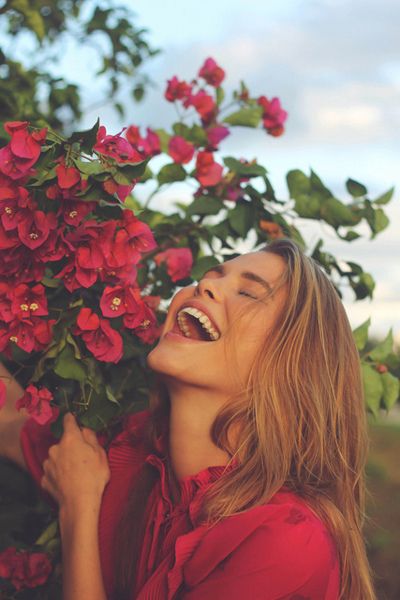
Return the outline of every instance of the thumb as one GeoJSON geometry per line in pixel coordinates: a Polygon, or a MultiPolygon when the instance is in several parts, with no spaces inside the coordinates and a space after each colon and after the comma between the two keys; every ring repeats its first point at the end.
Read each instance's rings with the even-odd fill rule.
{"type": "Polygon", "coordinates": [[[79,432],[79,427],[77,423],[76,418],[71,412],[69,412],[64,415],[63,420],[63,430],[65,434],[67,431],[70,433],[75,433],[79,432]]]}

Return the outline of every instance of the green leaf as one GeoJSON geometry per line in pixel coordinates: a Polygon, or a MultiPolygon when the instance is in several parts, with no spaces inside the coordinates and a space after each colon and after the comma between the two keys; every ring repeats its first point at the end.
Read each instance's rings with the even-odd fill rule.
{"type": "Polygon", "coordinates": [[[106,385],[105,387],[106,395],[107,399],[112,403],[120,405],[120,403],[116,398],[113,393],[112,388],[111,390],[110,386],[106,385]]]}
{"type": "Polygon", "coordinates": [[[75,340],[72,336],[70,332],[67,332],[66,337],[65,336],[66,341],[73,349],[75,358],[78,360],[82,360],[82,356],[79,348],[75,340]]]}
{"type": "Polygon", "coordinates": [[[215,91],[216,91],[216,102],[217,106],[220,106],[224,100],[225,96],[225,93],[223,88],[221,87],[217,87],[215,91]]]}
{"type": "Polygon", "coordinates": [[[135,101],[140,102],[143,98],[145,94],[145,90],[142,84],[138,84],[132,91],[132,94],[135,101]]]}
{"type": "Polygon", "coordinates": [[[383,386],[383,402],[387,410],[390,410],[394,405],[399,397],[400,385],[399,379],[394,376],[390,372],[386,372],[381,375],[383,386]]]}
{"type": "Polygon", "coordinates": [[[111,170],[110,168],[106,168],[98,161],[86,161],[75,159],[74,161],[75,165],[79,171],[85,175],[89,176],[93,176],[104,173],[108,174],[111,170]]]}
{"type": "Polygon", "coordinates": [[[206,132],[203,127],[200,126],[196,124],[194,124],[191,128],[189,132],[188,142],[189,141],[193,143],[193,144],[204,146],[208,144],[208,140],[206,132]]]}
{"type": "Polygon", "coordinates": [[[162,152],[167,153],[168,151],[168,147],[169,141],[171,137],[164,129],[156,129],[155,132],[158,136],[160,140],[160,145],[162,152]]]}
{"type": "Polygon", "coordinates": [[[178,136],[188,139],[190,128],[189,126],[181,122],[178,122],[174,124],[172,128],[175,135],[178,136]]]}
{"type": "Polygon", "coordinates": [[[160,185],[173,182],[180,181],[184,181],[187,176],[185,169],[180,164],[172,163],[166,165],[162,167],[157,176],[158,181],[160,185]]]}
{"type": "Polygon", "coordinates": [[[365,399],[367,405],[376,418],[379,413],[380,401],[384,391],[383,383],[381,376],[374,368],[364,362],[361,366],[363,379],[365,399]]]}
{"type": "Polygon", "coordinates": [[[192,266],[191,277],[196,281],[200,279],[203,275],[205,273],[212,267],[218,265],[219,263],[215,256],[203,256],[198,259],[193,267],[192,266]]]}
{"type": "Polygon", "coordinates": [[[360,300],[365,298],[368,296],[372,298],[375,286],[375,282],[373,278],[369,273],[363,272],[361,274],[356,282],[350,280],[350,284],[353,290],[355,291],[357,299],[360,300]]]}
{"type": "Polygon", "coordinates": [[[209,196],[197,196],[193,201],[187,208],[187,216],[200,215],[214,215],[218,214],[220,210],[225,207],[220,199],[209,196]]]}
{"type": "Polygon", "coordinates": [[[393,187],[386,192],[373,201],[374,204],[383,205],[387,205],[385,204],[389,203],[393,196],[394,192],[394,187],[393,187]]]}
{"type": "Polygon", "coordinates": [[[189,142],[198,145],[207,145],[208,141],[207,135],[203,127],[196,124],[190,127],[183,123],[179,122],[173,125],[173,130],[176,135],[182,137],[189,142]]]}
{"type": "Polygon", "coordinates": [[[378,233],[386,228],[389,224],[390,223],[389,219],[383,210],[383,209],[379,208],[375,210],[375,222],[374,227],[375,233],[378,233]]]}
{"type": "Polygon", "coordinates": [[[83,382],[87,376],[86,371],[82,365],[82,362],[77,360],[75,357],[74,350],[71,345],[66,345],[62,352],[57,356],[54,367],[54,372],[61,377],[65,379],[71,379],[83,382]]]}
{"type": "Polygon", "coordinates": [[[361,351],[363,350],[368,340],[368,332],[371,322],[370,318],[352,331],[355,342],[358,350],[361,351]]]}
{"type": "Polygon", "coordinates": [[[354,197],[360,197],[365,196],[368,192],[367,193],[367,188],[362,184],[350,178],[346,181],[346,187],[348,192],[354,197]]]}
{"type": "Polygon", "coordinates": [[[29,187],[38,187],[42,186],[45,182],[52,180],[56,178],[56,174],[55,167],[49,170],[45,169],[41,172],[38,173],[38,177],[34,182],[29,184],[29,187]]]}
{"type": "Polygon", "coordinates": [[[389,219],[381,208],[375,209],[372,204],[369,200],[365,200],[365,205],[364,214],[365,218],[369,225],[371,230],[371,240],[381,231],[386,228],[389,223],[389,219]]]}
{"type": "Polygon", "coordinates": [[[223,119],[223,122],[233,126],[241,126],[254,128],[258,126],[260,121],[262,117],[263,111],[262,107],[255,106],[253,107],[246,107],[229,115],[223,119]]]}
{"type": "Polygon", "coordinates": [[[128,209],[132,210],[135,214],[137,214],[142,210],[142,206],[140,204],[138,200],[131,195],[127,196],[127,197],[124,202],[124,206],[128,209]]]}
{"type": "Polygon", "coordinates": [[[232,157],[227,157],[223,159],[223,161],[226,167],[231,171],[239,175],[249,177],[260,176],[265,177],[268,171],[262,166],[257,164],[245,164],[238,160],[232,157]]]}
{"type": "Polygon", "coordinates": [[[295,199],[302,195],[306,194],[308,195],[311,191],[311,184],[309,179],[302,171],[298,170],[293,170],[288,172],[286,178],[289,191],[291,198],[295,199]]]}
{"type": "Polygon", "coordinates": [[[57,536],[59,535],[59,531],[58,520],[52,521],[35,542],[35,545],[43,546],[47,546],[47,544],[57,536]]]}
{"type": "Polygon", "coordinates": [[[324,200],[321,205],[320,217],[336,229],[340,226],[352,225],[356,222],[353,213],[350,208],[334,197],[331,197],[324,200]]]}
{"type": "Polygon", "coordinates": [[[318,219],[320,218],[320,213],[322,197],[317,193],[313,193],[311,194],[299,194],[295,199],[295,209],[299,216],[303,218],[318,219]]]}
{"type": "Polygon", "coordinates": [[[243,201],[238,201],[236,205],[233,209],[228,212],[228,219],[229,223],[233,229],[237,234],[243,238],[247,235],[248,231],[254,226],[255,220],[255,213],[253,205],[249,202],[243,201]]]}
{"type": "Polygon", "coordinates": [[[61,280],[59,279],[50,278],[46,276],[44,276],[41,281],[42,284],[47,287],[52,288],[56,288],[60,287],[61,283],[61,280]]]}
{"type": "Polygon", "coordinates": [[[96,143],[97,135],[100,122],[98,118],[93,127],[87,130],[79,131],[72,134],[68,141],[71,145],[77,142],[80,146],[82,151],[91,155],[93,147],[96,143]]]}
{"type": "Polygon", "coordinates": [[[345,235],[340,235],[338,232],[337,234],[340,238],[346,241],[350,242],[361,237],[358,233],[352,230],[348,230],[345,235]]]}
{"type": "Polygon", "coordinates": [[[376,362],[383,363],[392,351],[393,347],[393,337],[392,330],[391,328],[385,339],[379,344],[371,351],[369,352],[369,356],[372,360],[376,362]]]}
{"type": "Polygon", "coordinates": [[[317,191],[321,193],[323,197],[328,198],[332,197],[332,193],[330,191],[323,183],[319,176],[312,170],[311,169],[310,176],[310,182],[312,190],[317,191]]]}
{"type": "Polygon", "coordinates": [[[32,9],[28,0],[9,0],[7,9],[12,9],[18,12],[24,16],[26,23],[27,28],[34,32],[39,41],[43,40],[46,34],[44,22],[39,10],[32,9]]]}
{"type": "Polygon", "coordinates": [[[115,171],[113,171],[113,177],[118,184],[122,185],[131,185],[134,179],[141,177],[144,173],[149,159],[147,159],[138,163],[129,163],[119,164],[115,171]]]}

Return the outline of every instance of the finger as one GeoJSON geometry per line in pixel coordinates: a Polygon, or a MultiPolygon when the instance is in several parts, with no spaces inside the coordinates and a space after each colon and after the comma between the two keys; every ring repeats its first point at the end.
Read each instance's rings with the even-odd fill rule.
{"type": "Polygon", "coordinates": [[[54,469],[54,465],[52,461],[48,458],[43,462],[42,467],[44,475],[45,476],[46,476],[48,480],[50,480],[54,481],[55,474],[54,469]]]}
{"type": "Polygon", "coordinates": [[[64,415],[63,422],[63,429],[64,433],[76,433],[80,432],[80,429],[76,421],[76,419],[74,415],[70,412],[69,412],[64,415]]]}
{"type": "Polygon", "coordinates": [[[40,484],[43,490],[44,490],[53,497],[53,499],[57,501],[58,503],[58,498],[57,493],[54,487],[54,486],[46,475],[44,475],[41,480],[40,484]]]}
{"type": "Polygon", "coordinates": [[[82,435],[85,441],[91,445],[96,447],[100,445],[99,444],[95,432],[89,428],[83,427],[81,430],[82,435]]]}

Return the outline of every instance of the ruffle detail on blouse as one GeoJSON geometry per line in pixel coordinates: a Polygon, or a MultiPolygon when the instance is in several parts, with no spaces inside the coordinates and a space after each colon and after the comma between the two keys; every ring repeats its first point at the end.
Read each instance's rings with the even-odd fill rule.
{"type": "Polygon", "coordinates": [[[149,454],[144,461],[156,467],[159,472],[161,493],[167,507],[167,512],[182,511],[188,508],[193,525],[195,525],[195,518],[197,511],[192,506],[193,502],[198,494],[199,490],[203,490],[221,477],[224,473],[229,472],[238,466],[238,462],[235,458],[229,465],[215,466],[210,466],[200,471],[196,474],[187,476],[179,481],[180,493],[180,500],[178,504],[173,504],[169,485],[167,468],[166,464],[167,456],[158,456],[155,454],[149,454]]]}
{"type": "Polygon", "coordinates": [[[197,545],[195,554],[188,557],[182,574],[185,582],[189,587],[194,587],[205,578],[223,561],[234,551],[268,519],[273,519],[287,510],[281,506],[264,505],[255,507],[246,512],[223,519],[215,526],[209,529],[197,545]]]}
{"type": "Polygon", "coordinates": [[[167,575],[168,593],[167,600],[173,600],[183,581],[183,568],[185,564],[192,556],[206,534],[208,529],[206,525],[201,525],[201,526],[184,535],[178,537],[175,544],[175,560],[174,565],[167,575]]]}

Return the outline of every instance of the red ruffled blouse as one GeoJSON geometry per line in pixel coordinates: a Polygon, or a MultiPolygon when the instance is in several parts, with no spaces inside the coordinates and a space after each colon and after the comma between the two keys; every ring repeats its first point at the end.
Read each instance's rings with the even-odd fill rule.
{"type": "MultiPolygon", "coordinates": [[[[139,433],[150,413],[146,410],[127,417],[122,432],[114,438],[107,450],[111,476],[103,496],[99,522],[99,544],[104,584],[108,600],[118,600],[113,593],[112,536],[129,490],[131,479],[137,476],[144,460],[158,468],[159,476],[148,502],[146,527],[143,547],[138,567],[138,592],[133,600],[339,600],[339,565],[335,544],[324,525],[297,495],[283,488],[265,505],[255,507],[241,514],[224,519],[210,529],[198,524],[197,517],[204,491],[226,471],[226,466],[211,466],[180,481],[181,501],[174,505],[169,491],[165,441],[160,438],[157,453],[148,454],[140,444],[133,446],[129,438],[130,429],[139,433]]],[[[57,442],[47,426],[39,426],[30,418],[21,431],[21,444],[28,469],[39,486],[42,475],[42,464],[47,456],[49,446],[57,442]]]]}

